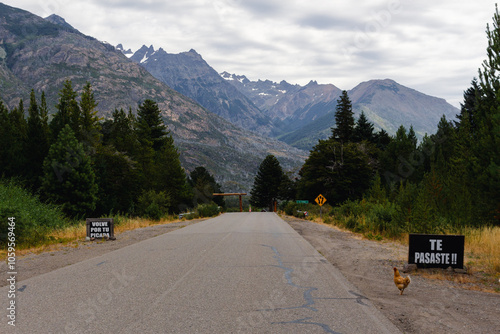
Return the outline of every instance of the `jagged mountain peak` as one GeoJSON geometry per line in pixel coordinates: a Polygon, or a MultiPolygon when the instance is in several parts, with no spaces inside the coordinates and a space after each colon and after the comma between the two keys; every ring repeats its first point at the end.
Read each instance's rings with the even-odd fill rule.
{"type": "MultiPolygon", "coordinates": [[[[166,53],[162,49],[155,51],[153,46],[148,47],[144,46],[130,58],[135,62],[139,63],[155,77],[179,92],[191,98],[210,111],[243,128],[263,134],[268,135],[274,132],[274,125],[269,117],[255,106],[253,102],[225,79],[231,79],[233,75],[226,73],[222,76],[209,65],[195,49],[176,54],[166,53]]],[[[250,81],[245,78],[239,78],[243,80],[250,81]]]]}
{"type": "Polygon", "coordinates": [[[133,54],[132,50],[130,48],[126,50],[124,48],[122,44],[121,43],[119,44],[114,48],[117,50],[121,52],[128,57],[131,57],[133,54]]]}
{"type": "Polygon", "coordinates": [[[226,71],[223,72],[219,75],[224,79],[229,81],[231,80],[235,80],[243,84],[250,82],[250,80],[244,75],[231,74],[226,71]]]}
{"type": "Polygon", "coordinates": [[[130,58],[132,60],[138,63],[143,63],[149,59],[155,52],[154,46],[152,45],[151,44],[148,48],[145,44],[140,49],[135,52],[130,58]]]}

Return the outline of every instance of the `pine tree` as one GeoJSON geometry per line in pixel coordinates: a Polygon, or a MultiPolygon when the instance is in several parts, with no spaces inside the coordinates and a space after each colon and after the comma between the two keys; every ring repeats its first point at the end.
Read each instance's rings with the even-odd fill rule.
{"type": "Polygon", "coordinates": [[[383,129],[382,128],[379,132],[374,135],[374,142],[379,149],[383,151],[384,150],[385,150],[387,146],[391,143],[392,139],[392,137],[383,129]]]}
{"type": "Polygon", "coordinates": [[[171,199],[170,207],[169,208],[170,212],[179,212],[182,205],[191,198],[187,184],[186,175],[180,163],[179,154],[174,145],[173,139],[163,122],[161,118],[161,112],[156,102],[148,99],[143,102],[139,107],[135,127],[135,132],[140,145],[136,158],[142,169],[142,178],[145,190],[152,190],[158,192],[166,192],[171,199]]]}
{"type": "Polygon", "coordinates": [[[44,161],[41,192],[49,202],[61,205],[65,213],[72,217],[85,215],[94,211],[96,205],[98,188],[95,179],[95,174],[92,168],[90,157],[85,152],[83,144],[79,143],[69,125],[67,124],[60,132],[56,141],[50,148],[47,156],[44,161]]]}
{"type": "Polygon", "coordinates": [[[351,102],[347,93],[344,89],[341,96],[337,101],[336,111],[335,115],[336,125],[332,130],[333,137],[343,143],[347,142],[351,140],[353,136],[354,127],[355,123],[353,115],[352,106],[351,102]]]}
{"type": "Polygon", "coordinates": [[[478,164],[477,177],[478,185],[484,194],[484,213],[490,217],[491,221],[495,220],[496,223],[500,223],[500,177],[500,79],[498,71],[500,68],[500,15],[496,4],[495,12],[493,18],[493,29],[488,24],[486,32],[488,40],[487,55],[488,58],[482,63],[482,69],[479,69],[479,75],[482,95],[478,105],[477,115],[478,135],[475,141],[475,152],[478,159],[478,164]]]}
{"type": "Polygon", "coordinates": [[[143,146],[150,146],[154,151],[158,151],[163,146],[167,143],[168,131],[162,120],[159,108],[156,102],[155,102],[147,98],[139,107],[137,114],[137,118],[136,129],[137,135],[143,146]]]}
{"type": "Polygon", "coordinates": [[[48,153],[49,147],[49,139],[47,129],[47,122],[46,118],[42,118],[36,99],[34,90],[31,91],[30,100],[29,113],[27,125],[27,137],[25,155],[29,162],[26,169],[26,176],[29,181],[32,188],[34,189],[38,189],[40,185],[40,178],[42,174],[43,161],[48,153]]]}
{"type": "Polygon", "coordinates": [[[471,87],[464,92],[464,101],[461,105],[460,114],[456,115],[458,120],[454,122],[456,128],[460,128],[461,124],[465,121],[465,117],[468,117],[467,121],[469,125],[470,135],[475,136],[477,135],[477,127],[478,129],[477,121],[478,103],[482,95],[481,89],[476,78],[474,78],[471,83],[471,87]]]}
{"type": "Polygon", "coordinates": [[[352,140],[356,142],[360,142],[364,140],[368,141],[369,142],[375,142],[374,127],[372,123],[368,121],[364,112],[365,111],[362,111],[356,123],[356,125],[353,131],[353,136],[352,140]]]}
{"type": "Polygon", "coordinates": [[[130,110],[127,115],[123,109],[116,110],[112,113],[113,118],[110,122],[105,122],[103,127],[105,127],[103,142],[106,145],[113,145],[117,151],[124,153],[130,156],[137,155],[139,142],[138,138],[134,130],[135,118],[130,110]]]}
{"type": "Polygon", "coordinates": [[[331,204],[341,203],[348,199],[359,199],[370,186],[371,181],[377,169],[376,162],[373,158],[373,151],[376,149],[368,143],[349,143],[345,144],[331,138],[328,140],[320,140],[318,144],[314,147],[305,163],[299,173],[300,178],[298,182],[298,196],[312,201],[320,194],[323,194],[331,204]]]}
{"type": "Polygon", "coordinates": [[[434,151],[430,158],[431,162],[436,168],[439,172],[444,174],[447,173],[449,166],[449,162],[452,156],[454,156],[455,142],[455,130],[452,125],[452,123],[448,121],[444,115],[443,115],[438,124],[438,129],[435,135],[431,135],[431,140],[434,144],[434,151]]]}
{"type": "Polygon", "coordinates": [[[446,165],[446,169],[438,170],[440,174],[440,178],[444,181],[444,187],[443,194],[445,198],[445,204],[440,213],[453,225],[459,227],[470,226],[485,222],[479,219],[478,211],[474,209],[474,203],[476,199],[481,197],[478,192],[475,186],[475,177],[473,169],[475,162],[474,154],[472,150],[472,138],[467,111],[461,114],[464,116],[459,127],[452,132],[453,136],[450,140],[453,144],[453,151],[450,155],[446,165]]]}
{"type": "Polygon", "coordinates": [[[91,149],[95,150],[99,142],[100,138],[100,131],[99,118],[97,115],[97,102],[95,101],[94,94],[92,90],[91,84],[87,82],[83,89],[79,106],[80,106],[81,118],[78,122],[81,124],[79,137],[80,141],[84,143],[91,149]]]}
{"type": "Polygon", "coordinates": [[[59,101],[56,107],[57,111],[54,115],[50,124],[50,126],[53,142],[57,139],[60,131],[64,128],[66,124],[69,124],[75,136],[80,135],[80,110],[77,100],[76,102],[77,93],[73,89],[71,81],[66,80],[63,87],[59,93],[59,101]]]}
{"type": "Polygon", "coordinates": [[[212,201],[221,206],[225,206],[224,198],[221,196],[213,196],[213,193],[221,193],[221,186],[217,183],[212,175],[207,171],[205,167],[196,167],[190,174],[189,181],[188,179],[189,185],[193,188],[194,196],[194,204],[206,204],[212,201]]]}
{"type": "Polygon", "coordinates": [[[14,108],[9,114],[9,128],[3,129],[1,130],[4,131],[3,136],[9,136],[9,146],[7,147],[6,172],[6,176],[10,177],[15,176],[19,176],[24,177],[26,174],[27,162],[28,164],[24,150],[26,146],[27,136],[27,122],[25,118],[23,100],[21,99],[17,108],[14,108]]]}
{"type": "Polygon", "coordinates": [[[258,172],[255,178],[251,193],[250,203],[254,206],[267,208],[271,211],[274,211],[274,202],[278,199],[280,187],[283,176],[283,171],[279,162],[274,155],[268,155],[262,162],[259,167],[258,172]]]}
{"type": "Polygon", "coordinates": [[[402,125],[398,129],[395,137],[387,146],[380,156],[381,176],[386,185],[387,185],[392,189],[399,184],[400,181],[412,180],[417,177],[415,173],[420,162],[416,157],[418,153],[416,145],[417,141],[415,134],[411,127],[407,134],[406,128],[402,125]]]}
{"type": "Polygon", "coordinates": [[[119,152],[111,145],[104,145],[99,147],[94,157],[94,168],[99,191],[96,209],[97,214],[101,215],[119,212],[125,213],[134,214],[134,205],[142,190],[141,183],[140,172],[137,167],[137,163],[130,158],[126,153],[119,152]]]}
{"type": "Polygon", "coordinates": [[[8,165],[10,156],[9,151],[12,144],[11,142],[13,138],[10,131],[11,131],[9,112],[7,108],[0,99],[0,129],[2,129],[2,135],[0,135],[0,178],[8,173],[9,169],[8,165]]]}
{"type": "Polygon", "coordinates": [[[170,135],[168,139],[159,151],[155,152],[154,163],[154,168],[152,176],[155,180],[154,185],[152,189],[158,192],[165,192],[170,196],[171,200],[169,210],[169,212],[174,213],[180,212],[182,207],[192,199],[192,195],[188,186],[186,174],[180,163],[180,156],[174,145],[174,141],[170,135]]]}
{"type": "Polygon", "coordinates": [[[113,120],[107,120],[103,123],[101,128],[102,134],[102,145],[99,146],[95,157],[95,168],[99,190],[99,200],[97,206],[97,211],[101,214],[106,214],[112,212],[126,212],[134,215],[135,205],[136,201],[144,189],[142,171],[135,158],[139,151],[139,143],[134,130],[134,125],[135,119],[131,111],[127,115],[122,109],[113,111],[113,120]]]}
{"type": "Polygon", "coordinates": [[[292,172],[288,172],[283,174],[283,177],[280,185],[279,192],[279,198],[280,200],[289,201],[293,200],[296,198],[297,192],[296,182],[292,179],[292,172]]]}

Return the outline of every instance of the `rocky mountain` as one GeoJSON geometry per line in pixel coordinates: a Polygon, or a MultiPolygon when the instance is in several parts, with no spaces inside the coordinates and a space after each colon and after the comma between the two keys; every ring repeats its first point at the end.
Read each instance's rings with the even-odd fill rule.
{"type": "Polygon", "coordinates": [[[224,118],[237,126],[266,135],[270,135],[275,132],[271,118],[254,105],[251,100],[232,85],[220,77],[218,73],[194,50],[177,54],[168,53],[161,48],[156,51],[153,46],[148,47],[144,46],[132,55],[130,59],[140,64],[156,78],[182,94],[191,98],[210,111],[224,118]]]}
{"type": "Polygon", "coordinates": [[[299,167],[305,157],[304,152],[294,149],[279,141],[267,139],[253,132],[245,131],[209,111],[152,76],[146,69],[128,58],[112,46],[85,35],[59,22],[55,23],[32,14],[0,3],[0,99],[11,108],[17,106],[20,98],[27,102],[32,88],[38,97],[44,90],[50,111],[54,113],[58,98],[58,94],[65,80],[71,80],[75,89],[78,93],[86,82],[91,82],[97,103],[100,117],[109,117],[115,108],[131,109],[136,112],[138,104],[147,98],[152,99],[158,103],[165,123],[172,134],[181,154],[181,161],[185,169],[189,171],[198,166],[204,166],[217,176],[217,181],[222,184],[224,191],[233,191],[248,190],[252,182],[259,164],[267,154],[274,153],[285,167],[290,169],[299,167]]]}
{"type": "Polygon", "coordinates": [[[67,23],[65,19],[55,14],[53,14],[49,16],[44,19],[50,22],[63,27],[69,31],[78,32],[79,34],[79,31],[77,30],[72,26],[68,23],[67,23]]]}
{"type": "Polygon", "coordinates": [[[130,48],[126,50],[124,48],[122,44],[118,44],[116,47],[116,49],[120,51],[125,55],[128,57],[134,56],[132,55],[134,54],[130,48]]]}
{"type": "Polygon", "coordinates": [[[278,83],[267,80],[250,81],[244,76],[240,76],[223,72],[221,76],[249,97],[260,109],[265,110],[270,117],[281,121],[294,118],[308,122],[319,116],[317,113],[311,114],[311,107],[319,103],[327,103],[337,100],[341,93],[340,89],[331,84],[327,85],[320,85],[315,81],[310,81],[306,86],[292,85],[285,81],[278,83]]]}
{"type": "MultiPolygon", "coordinates": [[[[277,83],[266,80],[250,81],[244,76],[240,76],[224,72],[220,75],[253,100],[257,106],[266,111],[284,133],[278,136],[279,139],[293,146],[307,150],[317,143],[318,139],[324,139],[331,135],[331,129],[335,124],[334,113],[341,90],[333,85],[320,85],[313,81],[305,86],[292,85],[284,81],[277,83]]],[[[460,111],[442,99],[424,94],[399,84],[391,79],[371,80],[360,84],[348,92],[356,119],[362,110],[377,129],[383,129],[393,136],[401,124],[408,128],[412,125],[417,135],[421,138],[426,134],[435,133],[440,118],[444,115],[449,119],[453,119],[460,111]]]]}

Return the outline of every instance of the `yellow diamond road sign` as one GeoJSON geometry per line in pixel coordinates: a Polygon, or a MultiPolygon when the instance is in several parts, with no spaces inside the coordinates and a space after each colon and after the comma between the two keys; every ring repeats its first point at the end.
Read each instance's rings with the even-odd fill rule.
{"type": "Polygon", "coordinates": [[[315,200],[316,202],[319,206],[323,206],[326,202],[327,201],[325,197],[324,196],[320,194],[315,200]]]}

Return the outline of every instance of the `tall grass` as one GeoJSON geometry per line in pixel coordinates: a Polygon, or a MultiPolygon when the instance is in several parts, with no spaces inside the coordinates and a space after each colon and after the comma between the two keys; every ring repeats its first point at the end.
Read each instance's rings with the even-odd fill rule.
{"type": "Polygon", "coordinates": [[[481,228],[468,228],[464,229],[463,233],[465,236],[465,248],[470,258],[468,264],[480,268],[487,268],[485,272],[500,274],[500,227],[483,227],[481,228]]]}
{"type": "MultiPolygon", "coordinates": [[[[408,233],[447,234],[465,234],[465,264],[474,271],[479,271],[493,277],[496,282],[500,277],[500,227],[485,226],[481,227],[460,226],[456,223],[449,222],[442,217],[429,215],[428,220],[420,213],[416,215],[414,211],[405,208],[397,203],[382,199],[376,200],[370,198],[357,201],[348,201],[341,205],[333,208],[325,215],[325,206],[322,219],[323,223],[332,224],[359,233],[370,239],[380,240],[387,238],[404,244],[408,242],[408,233]]],[[[299,210],[299,205],[290,202],[282,207],[286,214],[301,217],[301,211],[308,211],[310,220],[319,220],[319,207],[313,204],[303,205],[299,210]]]]}

